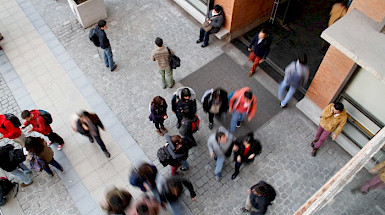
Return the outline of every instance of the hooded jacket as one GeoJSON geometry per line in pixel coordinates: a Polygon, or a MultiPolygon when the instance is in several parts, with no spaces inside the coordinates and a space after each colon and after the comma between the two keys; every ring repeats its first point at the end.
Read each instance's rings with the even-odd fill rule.
{"type": "MultiPolygon", "coordinates": [[[[205,112],[209,112],[212,105],[213,100],[213,96],[214,89],[209,89],[211,90],[207,90],[202,97],[201,102],[203,106],[203,108],[205,112]]],[[[220,90],[221,106],[220,105],[219,113],[227,112],[228,110],[228,93],[225,91],[221,89],[220,90]]]]}
{"type": "Polygon", "coordinates": [[[182,107],[187,107],[190,109],[190,113],[193,114],[195,114],[197,110],[196,99],[196,94],[194,90],[192,88],[188,87],[180,87],[182,88],[178,88],[174,95],[172,99],[172,111],[176,113],[177,115],[181,116],[181,110],[184,108],[182,107]],[[182,91],[184,88],[188,88],[191,94],[190,98],[188,101],[184,101],[182,97],[182,91]]]}
{"type": "MultiPolygon", "coordinates": [[[[231,112],[237,108],[240,102],[242,97],[244,97],[244,93],[250,91],[250,89],[249,87],[245,87],[236,91],[230,100],[229,105],[229,111],[231,112]]],[[[251,104],[249,107],[247,111],[248,118],[249,122],[255,115],[257,110],[257,99],[253,93],[253,95],[251,100],[251,104]]]]}
{"type": "Polygon", "coordinates": [[[0,133],[2,134],[4,138],[13,139],[20,137],[22,133],[21,129],[19,128],[14,127],[14,126],[9,120],[8,121],[4,115],[0,115],[0,133]]]}
{"type": "Polygon", "coordinates": [[[334,103],[332,103],[328,105],[322,112],[320,123],[321,127],[327,131],[329,132],[333,132],[337,135],[338,135],[342,132],[343,128],[347,121],[347,114],[345,109],[342,111],[340,113],[337,117],[334,117],[334,115],[331,111],[331,109],[334,105],[334,103]]]}
{"type": "Polygon", "coordinates": [[[32,110],[29,112],[35,116],[29,121],[24,122],[24,126],[28,126],[30,123],[33,127],[33,131],[39,132],[40,133],[44,135],[48,135],[52,130],[49,124],[48,125],[43,117],[40,117],[40,111],[38,110],[32,110]]]}

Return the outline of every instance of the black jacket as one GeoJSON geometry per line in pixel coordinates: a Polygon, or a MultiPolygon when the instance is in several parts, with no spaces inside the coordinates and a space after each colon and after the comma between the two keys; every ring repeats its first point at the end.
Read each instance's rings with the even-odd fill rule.
{"type": "Polygon", "coordinates": [[[243,156],[244,150],[245,152],[245,147],[243,143],[244,139],[244,137],[240,138],[237,138],[236,142],[234,143],[240,148],[235,152],[234,153],[234,161],[236,161],[239,154],[240,156],[241,154],[241,162],[250,162],[254,160],[256,156],[260,154],[262,149],[260,142],[257,140],[250,141],[251,143],[251,147],[246,155],[247,156],[243,156]],[[254,158],[252,159],[248,159],[248,158],[251,154],[255,154],[254,158]]]}
{"type": "Polygon", "coordinates": [[[263,181],[261,181],[251,187],[250,189],[253,190],[254,187],[262,185],[267,187],[267,193],[264,195],[260,196],[254,195],[253,191],[250,195],[250,201],[253,207],[260,211],[252,213],[250,214],[256,215],[260,215],[265,214],[269,205],[271,205],[271,202],[274,201],[276,194],[272,186],[263,181]],[[273,189],[273,190],[269,190],[272,189],[273,189]]]}
{"type": "Polygon", "coordinates": [[[265,37],[258,45],[259,36],[258,38],[258,32],[253,38],[248,48],[252,48],[254,45],[253,51],[256,56],[264,59],[266,58],[270,50],[271,40],[270,36],[265,37]]]}
{"type": "Polygon", "coordinates": [[[172,112],[173,110],[176,114],[178,118],[182,118],[182,110],[184,110],[188,109],[190,114],[194,116],[197,110],[196,100],[189,100],[179,99],[179,97],[175,95],[174,96],[172,99],[172,112]]]}
{"type": "MultiPolygon", "coordinates": [[[[220,107],[219,112],[218,114],[229,111],[228,110],[228,93],[225,91],[221,89],[220,92],[220,98],[222,102],[220,107]]],[[[210,109],[212,105],[213,99],[212,94],[214,93],[208,93],[203,99],[203,108],[206,113],[209,112],[210,109]]]]}
{"type": "Polygon", "coordinates": [[[177,201],[180,197],[183,192],[183,186],[184,186],[189,190],[191,198],[194,198],[196,195],[195,191],[194,193],[193,185],[187,180],[177,176],[174,176],[167,178],[163,185],[161,190],[160,195],[162,202],[169,202],[171,203],[177,201]],[[172,187],[176,187],[178,188],[178,192],[176,196],[172,194],[171,189],[172,187]]]}
{"type": "Polygon", "coordinates": [[[8,172],[10,172],[14,170],[18,167],[19,163],[17,162],[12,162],[10,161],[10,157],[9,152],[13,150],[14,148],[14,146],[10,144],[6,144],[5,146],[0,147],[0,168],[8,172]]]}
{"type": "Polygon", "coordinates": [[[98,25],[97,27],[96,25],[95,32],[99,39],[101,49],[105,49],[110,47],[110,44],[109,39],[108,39],[106,34],[105,31],[100,29],[98,25]]]}
{"type": "Polygon", "coordinates": [[[169,143],[166,148],[168,152],[171,155],[172,159],[174,160],[168,163],[172,166],[179,165],[182,160],[187,160],[188,156],[189,149],[185,140],[183,140],[182,145],[182,147],[176,152],[175,153],[175,148],[176,146],[172,143],[171,138],[171,137],[172,136],[166,135],[166,141],[169,143]]]}

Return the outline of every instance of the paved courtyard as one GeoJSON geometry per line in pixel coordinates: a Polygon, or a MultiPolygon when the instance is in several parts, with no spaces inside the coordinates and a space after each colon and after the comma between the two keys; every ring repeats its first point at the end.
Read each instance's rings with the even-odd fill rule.
{"type": "MultiPolygon", "coordinates": [[[[149,110],[148,105],[154,96],[161,95],[169,102],[176,88],[182,86],[180,80],[192,73],[225,52],[243,67],[245,76],[250,65],[242,54],[230,44],[212,38],[210,46],[204,49],[195,43],[200,25],[174,3],[169,0],[164,1],[142,0],[120,1],[106,0],[109,27],[106,32],[111,42],[115,60],[119,67],[112,73],[106,69],[102,61],[101,53],[88,39],[89,29],[83,30],[75,19],[65,0],[44,2],[37,0],[30,1],[49,28],[42,31],[52,32],[65,49],[56,55],[64,69],[68,72],[58,56],[66,52],[79,69],[78,74],[85,74],[84,79],[90,83],[90,88],[80,88],[78,80],[70,85],[60,86],[65,96],[78,91],[83,95],[79,100],[88,104],[81,103],[78,108],[90,105],[97,113],[109,113],[103,118],[116,117],[116,121],[112,121],[107,128],[114,138],[115,128],[121,125],[130,135],[127,142],[115,140],[107,134],[107,139],[112,145],[116,154],[112,162],[100,163],[94,169],[95,173],[90,173],[95,180],[90,180],[77,167],[80,161],[88,161],[86,151],[74,156],[75,150],[63,150],[74,167],[73,174],[80,176],[79,183],[83,182],[84,192],[90,192],[92,201],[99,203],[104,188],[98,189],[104,182],[113,183],[116,175],[120,178],[116,182],[127,187],[134,192],[127,184],[127,174],[131,164],[147,158],[157,165],[162,175],[166,177],[170,175],[169,167],[163,168],[157,159],[156,150],[165,143],[164,138],[157,135],[154,126],[148,119],[149,110]],[[173,73],[177,83],[173,89],[162,89],[156,64],[150,60],[151,50],[155,48],[153,42],[156,36],[162,37],[166,44],[171,47],[182,60],[182,66],[173,73]],[[110,112],[98,111],[103,102],[110,112]],[[107,170],[109,178],[96,179],[107,170]],[[117,166],[122,159],[127,165],[117,166]],[[92,95],[85,90],[96,89],[92,95]],[[94,97],[103,99],[99,104],[94,97]],[[78,155],[81,159],[74,161],[78,155]]],[[[197,202],[192,202],[187,195],[182,198],[192,214],[239,214],[244,202],[248,188],[260,180],[265,180],[276,188],[278,195],[273,205],[269,207],[268,214],[292,214],[298,208],[352,157],[329,139],[316,157],[311,157],[309,144],[313,137],[316,126],[296,109],[294,101],[288,108],[283,110],[257,130],[255,135],[262,143],[263,151],[253,164],[242,167],[240,175],[234,181],[230,179],[234,163],[228,160],[225,166],[222,179],[219,183],[213,178],[214,161],[210,160],[206,145],[206,141],[211,132],[207,128],[208,120],[199,103],[198,115],[201,119],[201,128],[195,136],[199,145],[190,151],[189,162],[191,166],[190,170],[181,174],[193,182],[198,195],[197,202]]],[[[350,188],[369,178],[367,171],[363,169],[354,181],[339,194],[334,202],[323,209],[317,214],[377,214],[379,210],[372,207],[372,203],[380,203],[385,197],[383,192],[377,191],[364,197],[350,195],[350,188]]],[[[58,195],[75,189],[61,178],[55,178],[49,185],[49,191],[65,200],[63,206],[67,214],[99,214],[100,210],[83,208],[73,195],[58,195]]],[[[260,83],[272,94],[276,96],[277,84],[260,70],[253,80],[260,83]]],[[[18,114],[20,110],[12,96],[1,96],[2,111],[12,111],[18,114]]],[[[34,208],[22,194],[18,198],[18,202],[24,214],[34,214],[29,211],[34,208]]],[[[169,118],[165,124],[171,134],[177,134],[175,115],[169,110],[169,118]]],[[[48,206],[50,202],[46,202],[46,214],[66,214],[48,206]]],[[[10,95],[9,90],[1,81],[1,95],[10,95]]],[[[24,84],[27,74],[18,72],[17,65],[15,69],[19,75],[24,84]]],[[[36,192],[42,187],[34,187],[21,192],[36,192]]],[[[44,196],[35,195],[36,202],[45,201],[44,196]]],[[[56,108],[72,105],[59,101],[56,108]]],[[[67,114],[57,111],[62,117],[64,127],[67,114]]],[[[46,180],[42,173],[34,180],[46,180]]],[[[3,21],[1,27],[4,28],[11,24],[3,21]]],[[[5,50],[5,56],[15,55],[5,50]]],[[[41,99],[32,94],[33,101],[41,99]]],[[[71,136],[77,142],[82,138],[71,136]]],[[[49,48],[54,54],[58,50],[49,48]]],[[[49,42],[48,38],[43,38],[44,42],[49,42]]],[[[99,157],[94,156],[94,162],[99,157]]]]}

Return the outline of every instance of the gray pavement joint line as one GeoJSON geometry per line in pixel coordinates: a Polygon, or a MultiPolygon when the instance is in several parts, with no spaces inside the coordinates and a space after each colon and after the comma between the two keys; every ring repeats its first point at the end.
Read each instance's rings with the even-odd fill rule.
{"type": "MultiPolygon", "coordinates": [[[[27,16],[40,35],[54,55],[59,61],[65,71],[93,110],[97,109],[103,111],[104,114],[99,116],[116,142],[132,164],[136,166],[144,161],[151,162],[151,161],[139,145],[122,124],[108,105],[89,81],[83,72],[69,55],[67,51],[58,53],[53,50],[57,48],[65,49],[57,38],[41,17],[36,10],[31,10],[27,16]],[[53,41],[57,41],[59,45],[52,47],[52,42],[47,43],[47,40],[53,41]],[[91,98],[96,99],[102,102],[97,104],[89,99],[91,98]],[[89,95],[89,91],[85,91],[82,89],[92,89],[93,94],[89,95]],[[77,66],[71,69],[66,66],[69,64],[77,66]],[[53,35],[55,36],[48,38],[42,35],[53,35]],[[82,83],[78,82],[80,78],[84,79],[82,83]],[[29,18],[34,17],[34,22],[29,18]],[[76,70],[77,75],[72,71],[76,70]],[[50,30],[48,32],[46,27],[50,30]]],[[[35,7],[28,1],[24,0],[16,0],[16,1],[24,12],[26,9],[35,7]]],[[[183,209],[187,209],[189,214],[192,214],[189,208],[185,204],[183,209]]],[[[163,180],[162,174],[160,175],[162,179],[163,180]]]]}

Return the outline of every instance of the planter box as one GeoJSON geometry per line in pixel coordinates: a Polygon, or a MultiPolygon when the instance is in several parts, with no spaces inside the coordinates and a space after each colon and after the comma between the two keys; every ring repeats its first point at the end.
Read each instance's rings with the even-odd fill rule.
{"type": "Polygon", "coordinates": [[[71,9],[75,15],[81,25],[85,28],[86,28],[96,23],[101,19],[106,19],[107,17],[106,6],[105,8],[104,0],[88,0],[78,5],[76,4],[74,0],[67,0],[69,4],[71,9]]]}

